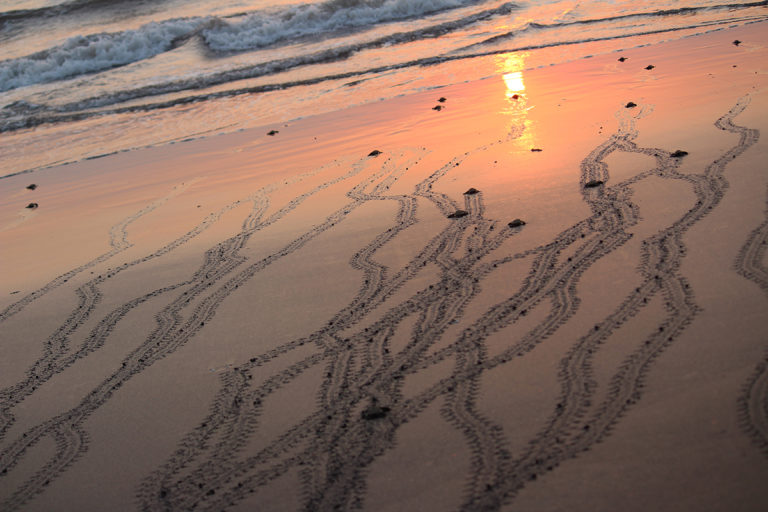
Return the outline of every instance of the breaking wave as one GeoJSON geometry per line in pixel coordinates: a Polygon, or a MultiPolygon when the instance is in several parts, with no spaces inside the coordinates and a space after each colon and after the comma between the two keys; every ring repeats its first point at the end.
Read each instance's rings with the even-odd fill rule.
{"type": "Polygon", "coordinates": [[[270,13],[256,12],[241,16],[235,22],[216,17],[175,19],[147,24],[137,29],[114,33],[103,33],[73,37],[62,44],[34,54],[0,62],[0,92],[35,84],[41,84],[106,70],[151,58],[174,48],[194,36],[201,35],[206,45],[214,52],[226,52],[252,50],[280,42],[306,37],[318,37],[351,29],[360,30],[380,24],[431,15],[439,12],[484,3],[477,0],[331,0],[323,3],[295,6],[270,13]]]}

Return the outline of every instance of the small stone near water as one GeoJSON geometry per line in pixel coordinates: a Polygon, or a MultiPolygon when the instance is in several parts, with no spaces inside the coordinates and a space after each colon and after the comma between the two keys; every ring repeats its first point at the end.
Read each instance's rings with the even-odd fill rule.
{"type": "Polygon", "coordinates": [[[279,133],[280,132],[276,130],[272,130],[268,132],[267,135],[272,136],[273,136],[279,133]]]}
{"type": "Polygon", "coordinates": [[[679,158],[688,155],[688,152],[681,150],[676,150],[675,152],[671,153],[671,156],[675,158],[679,158]]]}
{"type": "Polygon", "coordinates": [[[621,57],[617,60],[620,62],[624,62],[628,59],[625,57],[621,57]]]}
{"type": "Polygon", "coordinates": [[[363,420],[369,421],[374,420],[381,419],[387,416],[391,409],[385,406],[379,406],[374,404],[368,407],[362,411],[361,416],[363,420]]]}
{"type": "Polygon", "coordinates": [[[625,106],[625,108],[633,108],[637,106],[637,104],[636,103],[629,101],[625,106]]]}
{"type": "Polygon", "coordinates": [[[447,218],[452,218],[450,219],[456,218],[460,218],[468,215],[470,213],[464,210],[456,210],[455,212],[448,215],[447,218]]]}
{"type": "Polygon", "coordinates": [[[39,207],[38,203],[30,203],[25,207],[28,209],[35,209],[39,207]]]}
{"type": "Polygon", "coordinates": [[[438,105],[432,108],[432,109],[436,111],[441,111],[443,107],[440,105],[438,105]]]}
{"type": "Polygon", "coordinates": [[[533,148],[532,147],[531,152],[542,152],[543,150],[539,148],[533,148]]]}
{"type": "Polygon", "coordinates": [[[473,195],[479,193],[480,191],[474,188],[471,188],[464,192],[465,195],[473,195]]]}
{"type": "Polygon", "coordinates": [[[367,155],[370,157],[374,157],[380,155],[382,152],[379,150],[373,150],[367,155]]]}
{"type": "Polygon", "coordinates": [[[741,43],[741,41],[737,39],[738,40],[734,40],[733,43],[735,46],[739,46],[741,43]]]}
{"type": "Polygon", "coordinates": [[[437,101],[441,103],[445,102],[447,99],[444,97],[442,97],[437,100],[437,101]]]}
{"type": "Polygon", "coordinates": [[[523,226],[526,224],[523,220],[519,219],[515,219],[507,224],[510,228],[514,228],[523,226]]]}
{"type": "Polygon", "coordinates": [[[31,184],[26,187],[29,190],[35,190],[37,187],[37,185],[35,184],[31,184]]]}
{"type": "Polygon", "coordinates": [[[604,184],[605,183],[601,180],[592,180],[584,184],[585,189],[586,188],[594,188],[604,184]]]}
{"type": "Polygon", "coordinates": [[[649,65],[644,68],[647,70],[651,70],[655,68],[655,66],[653,65],[649,65]]]}

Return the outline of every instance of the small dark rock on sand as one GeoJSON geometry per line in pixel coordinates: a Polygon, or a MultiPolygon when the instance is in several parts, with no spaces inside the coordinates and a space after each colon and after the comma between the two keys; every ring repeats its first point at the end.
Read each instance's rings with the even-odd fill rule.
{"type": "Polygon", "coordinates": [[[367,155],[370,157],[374,157],[380,155],[382,152],[379,150],[373,150],[367,155]]]}
{"type": "Polygon", "coordinates": [[[675,152],[671,153],[671,157],[678,158],[688,155],[688,152],[681,150],[676,150],[675,152]]]}
{"type": "Polygon", "coordinates": [[[387,416],[391,409],[385,406],[379,406],[374,404],[368,407],[362,411],[361,416],[363,420],[369,421],[374,420],[381,419],[387,416]]]}
{"type": "Polygon", "coordinates": [[[617,60],[620,62],[624,62],[628,59],[625,57],[621,57],[617,60]]]}
{"type": "Polygon", "coordinates": [[[511,97],[511,98],[516,100],[519,99],[520,96],[517,94],[513,94],[511,97]]]}
{"type": "Polygon", "coordinates": [[[451,218],[452,219],[456,218],[460,218],[468,215],[470,213],[464,210],[456,210],[455,212],[448,215],[447,218],[451,218]]]}
{"type": "Polygon", "coordinates": [[[30,203],[25,207],[28,209],[35,209],[39,207],[38,203],[32,202],[34,203],[30,203]]]}
{"type": "Polygon", "coordinates": [[[655,68],[655,66],[653,65],[649,65],[644,68],[647,70],[651,70],[655,68]]]}
{"type": "Polygon", "coordinates": [[[474,188],[469,188],[468,190],[463,193],[466,195],[473,195],[479,193],[480,191],[474,188]]]}
{"type": "Polygon", "coordinates": [[[739,46],[742,42],[741,41],[737,39],[738,40],[734,40],[733,43],[735,46],[739,46]]]}
{"type": "Polygon", "coordinates": [[[436,111],[441,111],[443,107],[441,106],[443,105],[438,105],[432,108],[432,109],[436,111]]]}
{"type": "Polygon", "coordinates": [[[625,108],[633,108],[637,106],[637,104],[636,103],[629,101],[625,106],[625,108]]]}
{"type": "Polygon", "coordinates": [[[531,152],[542,152],[543,150],[539,148],[533,148],[532,147],[531,152]]]}
{"type": "Polygon", "coordinates": [[[272,130],[268,132],[267,135],[272,136],[273,136],[279,133],[280,132],[276,130],[272,130]]]}
{"type": "Polygon", "coordinates": [[[604,181],[600,180],[592,180],[585,183],[584,187],[587,188],[594,188],[604,184],[604,181]]]}
{"type": "Polygon", "coordinates": [[[444,97],[442,97],[437,100],[437,101],[441,103],[443,103],[448,100],[444,97]]]}
{"type": "Polygon", "coordinates": [[[26,188],[29,190],[35,190],[37,187],[37,185],[33,183],[33,184],[28,185],[26,188]]]}
{"type": "Polygon", "coordinates": [[[507,224],[510,228],[514,228],[523,226],[526,224],[523,220],[519,219],[515,219],[507,224]]]}

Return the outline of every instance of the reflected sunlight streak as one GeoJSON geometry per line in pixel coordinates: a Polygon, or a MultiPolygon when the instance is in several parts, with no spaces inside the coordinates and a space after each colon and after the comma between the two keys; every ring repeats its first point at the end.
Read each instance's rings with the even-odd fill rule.
{"type": "Polygon", "coordinates": [[[523,79],[523,75],[521,71],[517,71],[515,72],[509,73],[502,75],[504,81],[507,89],[506,94],[507,98],[511,98],[515,94],[519,94],[525,91],[525,85],[523,79]]]}
{"type": "Polygon", "coordinates": [[[506,108],[502,109],[501,113],[511,116],[509,127],[510,133],[517,127],[523,126],[523,132],[516,138],[517,146],[521,149],[529,150],[535,146],[534,135],[531,122],[528,118],[527,113],[530,108],[528,104],[528,96],[524,79],[525,59],[529,56],[526,52],[501,55],[497,57],[496,67],[505,85],[506,108]]]}

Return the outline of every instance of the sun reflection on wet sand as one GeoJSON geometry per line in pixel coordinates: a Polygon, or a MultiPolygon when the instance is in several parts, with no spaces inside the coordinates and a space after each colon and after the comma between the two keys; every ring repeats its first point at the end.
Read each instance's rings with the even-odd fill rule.
{"type": "Polygon", "coordinates": [[[505,85],[505,97],[506,101],[500,113],[510,117],[509,126],[510,132],[522,128],[522,132],[516,138],[516,150],[522,149],[529,150],[536,147],[533,125],[527,114],[533,106],[529,106],[529,91],[526,91],[526,86],[524,78],[525,61],[528,56],[528,52],[505,54],[498,56],[496,63],[497,70],[505,85]]]}

